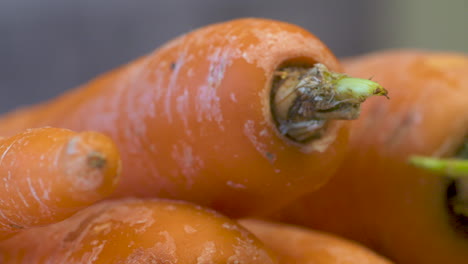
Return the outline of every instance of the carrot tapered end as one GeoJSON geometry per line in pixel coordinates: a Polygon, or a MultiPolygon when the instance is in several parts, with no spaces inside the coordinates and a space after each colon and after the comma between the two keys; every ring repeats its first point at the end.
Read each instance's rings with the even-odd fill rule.
{"type": "Polygon", "coordinates": [[[67,181],[70,186],[70,192],[76,192],[75,197],[81,200],[90,200],[103,198],[111,194],[115,190],[120,175],[121,163],[118,149],[111,139],[99,133],[93,132],[82,132],[73,137],[66,143],[62,153],[63,155],[61,160],[63,169],[67,177],[67,181]]]}

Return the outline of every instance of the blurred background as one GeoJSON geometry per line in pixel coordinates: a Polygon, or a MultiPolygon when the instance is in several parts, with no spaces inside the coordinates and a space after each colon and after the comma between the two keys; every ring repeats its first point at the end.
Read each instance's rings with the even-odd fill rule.
{"type": "Polygon", "coordinates": [[[151,51],[165,42],[181,34],[201,26],[240,17],[260,17],[276,19],[300,25],[318,36],[340,57],[351,56],[382,49],[407,47],[468,52],[468,0],[400,0],[386,1],[364,0],[274,0],[265,1],[245,0],[225,1],[211,0],[0,0],[0,113],[25,105],[49,99],[102,73],[151,51]]]}

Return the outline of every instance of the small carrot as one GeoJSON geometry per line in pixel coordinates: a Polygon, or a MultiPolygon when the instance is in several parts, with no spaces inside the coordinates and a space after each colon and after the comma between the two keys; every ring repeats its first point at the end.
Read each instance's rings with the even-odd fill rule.
{"type": "Polygon", "coordinates": [[[101,134],[94,132],[77,133],[66,129],[50,128],[29,129],[12,137],[0,139],[0,238],[4,238],[23,229],[60,221],[74,213],[81,208],[106,197],[115,189],[120,169],[120,161],[118,151],[111,139],[101,134]]]}
{"type": "Polygon", "coordinates": [[[405,264],[424,263],[468,263],[468,181],[467,177],[468,151],[468,55],[457,53],[412,51],[391,51],[375,53],[349,60],[345,64],[347,72],[360,77],[371,76],[389,90],[392,99],[384,104],[377,100],[363,106],[360,120],[352,124],[349,154],[333,179],[319,191],[295,202],[283,212],[283,220],[335,233],[358,241],[378,251],[399,263],[405,264]]]}
{"type": "Polygon", "coordinates": [[[188,203],[165,200],[146,200],[128,199],[119,201],[105,201],[87,208],[62,222],[43,227],[26,230],[11,238],[0,242],[0,260],[2,264],[58,263],[77,264],[86,263],[90,264],[107,263],[213,263],[264,264],[277,263],[276,258],[258,239],[235,222],[215,212],[188,203]]]}
{"type": "Polygon", "coordinates": [[[279,223],[248,219],[243,219],[238,222],[261,240],[265,245],[273,250],[279,257],[279,264],[286,264],[296,263],[305,264],[361,264],[365,263],[370,264],[391,264],[392,262],[374,252],[355,242],[334,235],[299,227],[279,223]]]}
{"type": "Polygon", "coordinates": [[[273,211],[305,193],[318,188],[328,180],[343,157],[347,146],[348,124],[342,120],[354,119],[358,116],[360,104],[369,96],[387,94],[382,87],[372,81],[360,81],[340,73],[341,67],[329,49],[312,34],[297,26],[272,20],[258,19],[238,19],[201,28],[171,41],[152,53],[102,76],[48,103],[10,113],[0,120],[0,134],[10,134],[25,128],[47,125],[64,127],[76,130],[94,130],[106,133],[113,138],[121,150],[124,168],[122,179],[115,196],[161,197],[186,200],[214,208],[232,217],[263,214],[273,211]]]}

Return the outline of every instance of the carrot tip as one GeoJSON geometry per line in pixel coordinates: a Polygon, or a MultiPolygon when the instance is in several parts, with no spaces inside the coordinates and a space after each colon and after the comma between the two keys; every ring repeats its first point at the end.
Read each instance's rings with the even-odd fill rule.
{"type": "Polygon", "coordinates": [[[98,169],[102,169],[106,166],[107,162],[107,161],[103,154],[99,152],[95,151],[93,151],[88,154],[87,160],[89,167],[98,169]]]}
{"type": "Polygon", "coordinates": [[[61,162],[66,174],[68,177],[68,181],[72,183],[73,189],[90,194],[93,197],[98,197],[91,193],[99,193],[100,196],[109,194],[113,191],[117,184],[117,180],[120,173],[120,160],[117,149],[110,138],[98,133],[90,132],[84,132],[72,137],[65,146],[61,162]]]}

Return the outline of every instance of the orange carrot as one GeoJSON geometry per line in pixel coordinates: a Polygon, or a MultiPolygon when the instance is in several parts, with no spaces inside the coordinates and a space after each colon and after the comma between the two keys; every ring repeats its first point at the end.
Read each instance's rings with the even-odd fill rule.
{"type": "Polygon", "coordinates": [[[277,263],[276,259],[268,249],[255,237],[235,222],[219,214],[188,203],[163,200],[132,200],[108,201],[88,207],[65,221],[45,227],[26,230],[7,240],[0,242],[0,262],[4,264],[28,264],[59,263],[76,264],[87,263],[91,264],[116,263],[127,264],[142,263],[213,263],[264,264],[277,263]]]}
{"type": "Polygon", "coordinates": [[[205,27],[175,39],[154,52],[118,69],[104,75],[48,103],[14,112],[0,119],[0,134],[10,134],[26,127],[49,125],[64,127],[76,130],[96,130],[110,135],[121,149],[124,168],[122,179],[115,197],[127,196],[176,198],[191,201],[214,208],[231,216],[241,216],[268,213],[305,193],[318,188],[331,176],[343,156],[347,140],[347,125],[338,119],[353,119],[357,117],[360,104],[367,96],[386,93],[381,87],[367,80],[360,81],[334,72],[342,70],[333,54],[313,35],[300,27],[272,20],[256,19],[240,19],[205,27]]]}
{"type": "Polygon", "coordinates": [[[64,219],[77,211],[81,208],[106,197],[115,189],[120,169],[120,159],[115,145],[109,138],[101,134],[93,132],[77,133],[69,130],[54,128],[39,128],[25,131],[14,136],[0,140],[0,239],[26,228],[53,223],[64,219]]]}
{"type": "Polygon", "coordinates": [[[294,203],[284,213],[283,220],[332,232],[361,242],[402,264],[413,264],[468,263],[468,175],[467,171],[468,145],[468,55],[457,53],[410,51],[390,51],[371,54],[346,61],[346,71],[357,76],[373,76],[391,92],[391,100],[385,104],[375,101],[365,105],[362,110],[362,118],[352,124],[351,137],[351,149],[344,163],[332,180],[320,190],[294,203]],[[442,175],[432,174],[411,165],[410,161],[417,165],[430,168],[442,175]],[[413,158],[415,154],[434,158],[413,158]]]}
{"type": "Polygon", "coordinates": [[[279,257],[280,264],[290,264],[294,263],[307,264],[389,264],[393,263],[374,252],[355,242],[332,235],[308,229],[278,223],[249,219],[241,219],[240,224],[246,228],[262,241],[265,245],[272,249],[279,257]]]}

